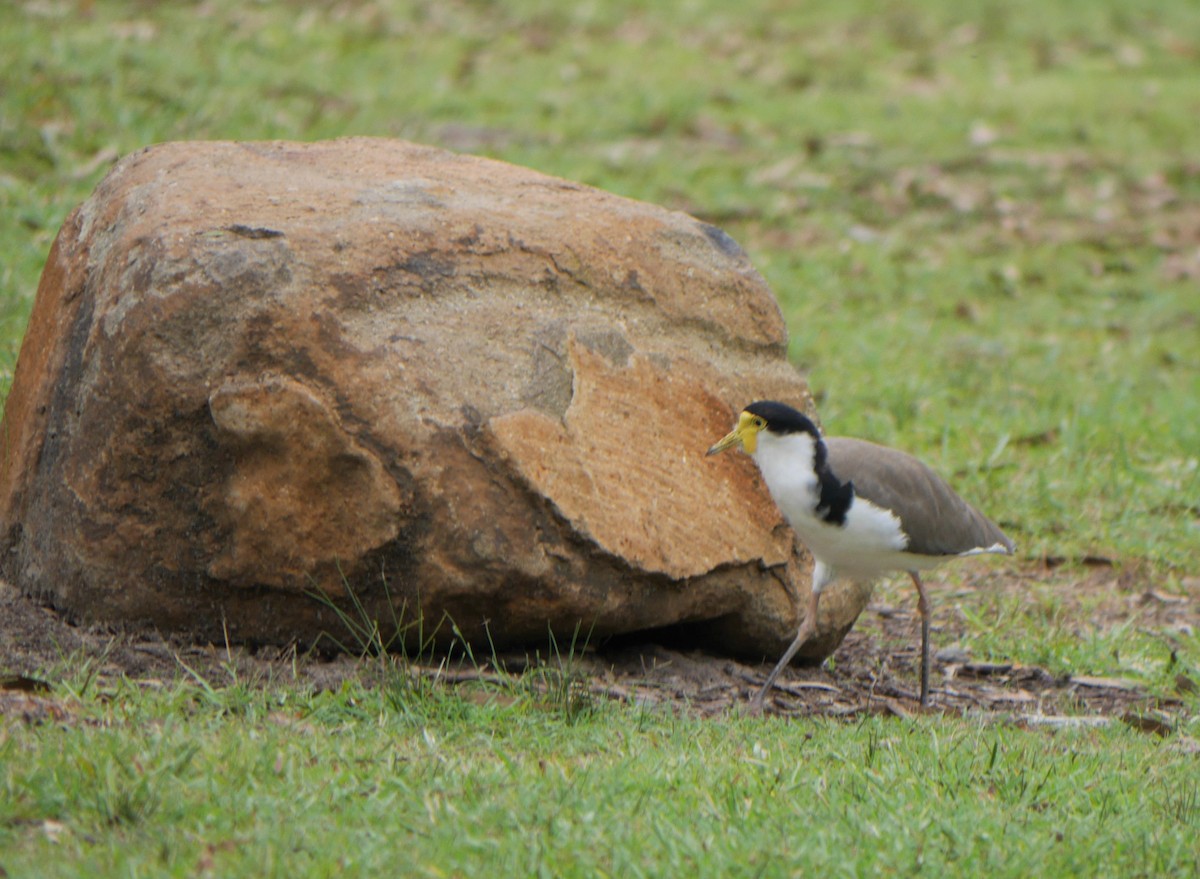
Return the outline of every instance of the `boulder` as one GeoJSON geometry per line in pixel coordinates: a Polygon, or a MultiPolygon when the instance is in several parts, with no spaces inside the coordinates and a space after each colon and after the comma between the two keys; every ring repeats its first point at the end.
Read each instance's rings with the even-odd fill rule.
{"type": "MultiPolygon", "coordinates": [[[[384,639],[505,645],[673,627],[717,651],[771,659],[790,641],[808,582],[806,562],[746,456],[703,457],[745,401],[766,396],[811,406],[805,384],[787,362],[785,327],[770,291],[735,241],[691,217],[506,164],[391,140],[349,139],[319,143],[171,143],[148,148],[121,161],[63,225],[45,267],[4,416],[0,468],[0,572],[24,590],[82,618],[151,625],[208,639],[266,643],[310,642],[325,635],[353,645],[360,626],[380,625],[384,639]]],[[[808,655],[832,652],[866,602],[865,591],[847,586],[822,600],[822,635],[808,655]]]]}

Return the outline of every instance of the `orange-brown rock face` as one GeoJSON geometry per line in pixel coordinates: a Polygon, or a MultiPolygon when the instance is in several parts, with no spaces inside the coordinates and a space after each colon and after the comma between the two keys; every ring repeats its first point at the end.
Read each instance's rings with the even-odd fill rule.
{"type": "MultiPolygon", "coordinates": [[[[723,233],[686,216],[508,165],[393,141],[356,139],[324,143],[179,143],[153,147],[123,160],[66,223],[48,259],[9,399],[0,444],[0,546],[5,577],[81,617],[148,623],[205,637],[274,642],[349,636],[328,602],[378,618],[384,628],[451,638],[451,620],[467,638],[503,645],[590,630],[595,636],[686,624],[714,650],[771,657],[790,640],[807,577],[792,538],[744,455],[704,459],[704,450],[731,426],[735,406],[763,396],[807,404],[806,388],[785,360],[785,329],[772,296],[741,250],[723,233]]],[[[865,592],[851,589],[826,595],[820,654],[833,649],[865,603],[865,592]]]]}

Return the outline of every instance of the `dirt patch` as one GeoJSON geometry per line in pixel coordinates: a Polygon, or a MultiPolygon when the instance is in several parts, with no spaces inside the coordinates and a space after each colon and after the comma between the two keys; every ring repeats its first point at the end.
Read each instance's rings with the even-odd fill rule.
{"type": "MultiPolygon", "coordinates": [[[[920,624],[902,583],[884,584],[830,663],[785,671],[767,706],[772,714],[854,717],[877,712],[902,716],[919,713],[1004,715],[1022,723],[1088,723],[1116,717],[1150,732],[1164,733],[1196,698],[1196,682],[1181,672],[1176,679],[1178,694],[1151,694],[1134,680],[1079,675],[1059,677],[1040,667],[971,657],[955,643],[972,628],[961,608],[1003,604],[1011,596],[1036,606],[1040,593],[1053,592],[1060,607],[1094,631],[1132,624],[1167,641],[1189,636],[1200,623],[1200,580],[1185,578],[1183,594],[1160,593],[1146,576],[1101,565],[1068,570],[1033,564],[1003,572],[985,571],[957,585],[929,584],[934,611],[933,705],[922,710],[916,692],[920,624]]],[[[75,625],[0,582],[0,714],[36,722],[64,720],[67,710],[52,688],[61,680],[130,678],[152,686],[184,676],[199,676],[215,685],[233,681],[296,685],[322,690],[376,673],[378,662],[297,649],[258,649],[183,642],[151,633],[75,625]]],[[[771,664],[746,664],[689,646],[628,639],[589,647],[565,662],[577,687],[591,698],[609,698],[711,715],[745,709],[771,664]]],[[[560,667],[559,660],[543,651],[504,653],[482,666],[456,661],[412,664],[411,673],[441,679],[448,687],[560,667]]]]}

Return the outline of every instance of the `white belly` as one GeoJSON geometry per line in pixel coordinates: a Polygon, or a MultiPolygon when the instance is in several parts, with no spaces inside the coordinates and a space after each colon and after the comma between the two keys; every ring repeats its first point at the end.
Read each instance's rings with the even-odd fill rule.
{"type": "Polygon", "coordinates": [[[935,557],[914,555],[906,552],[907,538],[901,529],[899,520],[891,513],[856,496],[849,510],[844,525],[833,525],[816,518],[810,511],[783,511],[799,538],[818,560],[834,571],[836,576],[865,581],[874,579],[888,572],[921,569],[935,566],[940,560],[935,557]]]}

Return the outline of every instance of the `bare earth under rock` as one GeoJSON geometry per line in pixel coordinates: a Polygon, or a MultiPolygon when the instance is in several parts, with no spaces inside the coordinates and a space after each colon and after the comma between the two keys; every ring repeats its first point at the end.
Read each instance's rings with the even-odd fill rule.
{"type": "MultiPolygon", "coordinates": [[[[297,655],[292,650],[259,650],[166,640],[154,634],[117,632],[106,627],[77,627],[0,582],[0,714],[30,722],[70,722],[71,703],[52,688],[59,678],[78,676],[85,667],[99,687],[123,676],[153,687],[196,674],[218,687],[236,680],[263,686],[297,686],[320,690],[336,688],[346,679],[371,680],[379,664],[346,656],[297,655]]],[[[933,586],[935,641],[943,651],[934,668],[933,713],[1001,715],[1026,724],[1057,721],[1084,723],[1119,719],[1147,732],[1163,734],[1174,729],[1174,716],[1185,712],[1188,680],[1179,679],[1180,697],[1152,695],[1132,680],[1081,675],[1057,677],[1040,667],[974,659],[953,646],[967,630],[951,599],[968,593],[938,584],[933,586]]],[[[913,607],[884,605],[877,596],[828,666],[789,669],[768,704],[768,711],[778,715],[852,717],[875,713],[905,716],[922,712],[915,693],[919,622],[913,607]]],[[[711,716],[744,709],[770,668],[660,643],[630,640],[591,645],[570,660],[570,669],[590,696],[676,709],[711,716]]],[[[1130,621],[1169,638],[1200,625],[1198,596],[1165,596],[1148,584],[1107,571],[1074,573],[1060,586],[1077,594],[1099,589],[1106,597],[1086,623],[1104,629],[1130,621]]],[[[484,666],[434,660],[414,664],[410,670],[454,686],[502,680],[540,665],[557,666],[545,651],[502,653],[484,666]]],[[[1032,577],[1063,577],[1036,566],[1007,585],[997,586],[993,572],[980,574],[988,582],[976,588],[1020,590],[1032,577]]]]}

